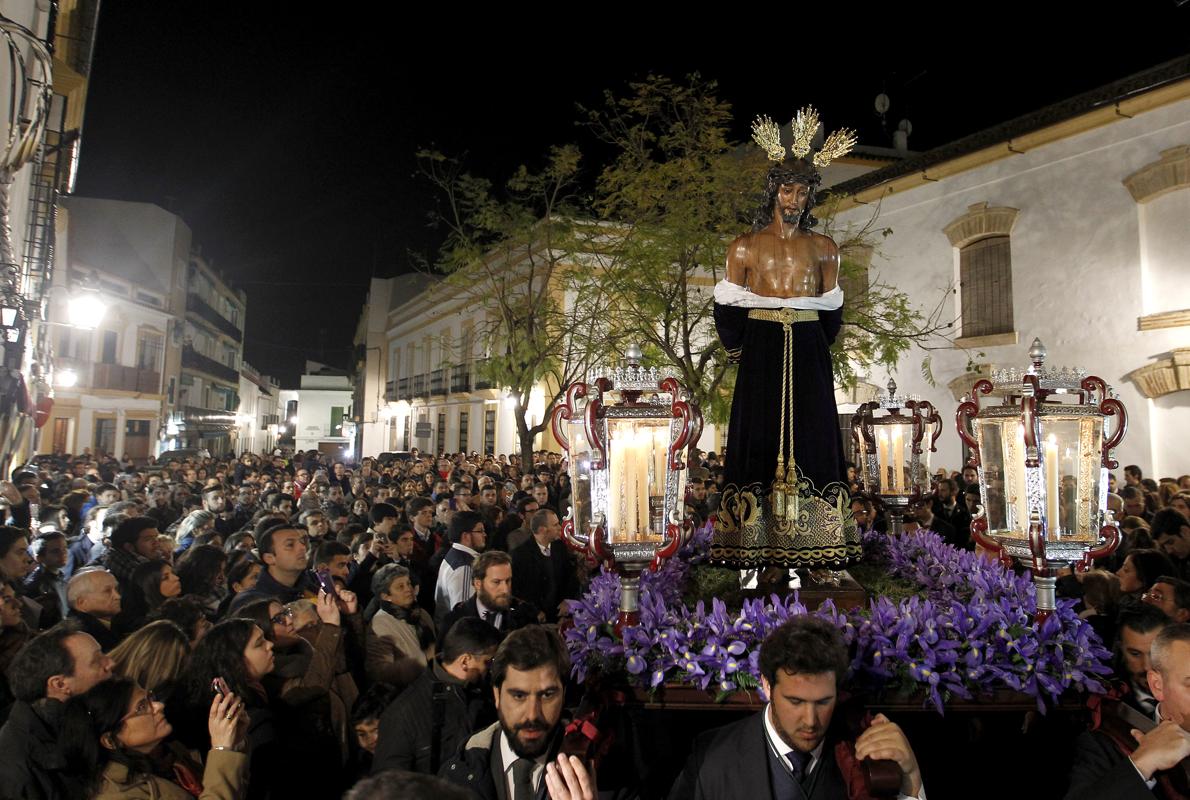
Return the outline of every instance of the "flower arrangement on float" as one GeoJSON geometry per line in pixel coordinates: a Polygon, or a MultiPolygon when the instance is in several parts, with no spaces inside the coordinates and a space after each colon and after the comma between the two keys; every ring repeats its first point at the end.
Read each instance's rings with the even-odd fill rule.
{"type": "Polygon", "coordinates": [[[744,600],[738,609],[731,608],[719,597],[686,602],[683,596],[709,544],[710,529],[702,528],[657,572],[645,572],[640,581],[640,623],[617,632],[621,576],[606,569],[592,579],[588,592],[571,606],[574,625],[565,634],[577,680],[600,676],[651,692],[672,683],[714,692],[721,701],[737,692],[760,691],[759,648],[768,633],[795,615],[811,613],[838,626],[853,655],[847,684],[853,691],[921,693],[924,703],[941,713],[952,698],[972,699],[1008,689],[1034,698],[1042,712],[1067,691],[1104,692],[1100,678],[1109,673],[1109,653],[1091,628],[1073,611],[1074,601],[1058,600],[1056,612],[1035,623],[1036,591],[1028,573],[1018,576],[1001,564],[946,544],[935,532],[920,531],[892,536],[876,533],[865,536],[865,560],[904,584],[906,596],[895,600],[885,595],[874,597],[865,608],[840,611],[829,600],[812,613],[794,595],[744,600]]]}

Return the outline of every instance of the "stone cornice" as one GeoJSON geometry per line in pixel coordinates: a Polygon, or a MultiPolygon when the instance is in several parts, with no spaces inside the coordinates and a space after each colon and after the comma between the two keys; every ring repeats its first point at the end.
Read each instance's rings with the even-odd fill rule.
{"type": "Polygon", "coordinates": [[[1007,207],[989,207],[985,201],[968,206],[968,212],[953,221],[943,229],[953,247],[961,248],[978,240],[992,236],[1009,236],[1019,213],[1018,209],[1007,207]]]}
{"type": "Polygon", "coordinates": [[[1139,331],[1190,326],[1190,309],[1177,310],[1157,313],[1139,317],[1137,321],[1139,331]]]}
{"type": "Polygon", "coordinates": [[[1160,159],[1149,164],[1124,179],[1123,183],[1137,203],[1146,203],[1164,194],[1190,186],[1190,145],[1183,145],[1161,151],[1160,159]]]}
{"type": "Polygon", "coordinates": [[[1156,360],[1129,373],[1127,377],[1134,382],[1146,398],[1153,399],[1175,392],[1190,389],[1190,348],[1179,348],[1172,351],[1169,357],[1156,360]]]}

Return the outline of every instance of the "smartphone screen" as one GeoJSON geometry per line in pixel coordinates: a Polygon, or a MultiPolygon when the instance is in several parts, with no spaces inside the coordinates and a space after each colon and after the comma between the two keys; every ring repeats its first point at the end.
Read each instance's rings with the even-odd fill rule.
{"type": "Polygon", "coordinates": [[[333,578],[328,570],[320,570],[315,573],[322,588],[325,592],[333,597],[338,598],[337,588],[333,578]]]}

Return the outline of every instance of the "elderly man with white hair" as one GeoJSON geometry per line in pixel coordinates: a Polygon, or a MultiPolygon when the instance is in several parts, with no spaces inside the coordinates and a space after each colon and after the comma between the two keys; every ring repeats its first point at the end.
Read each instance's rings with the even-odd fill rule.
{"type": "Polygon", "coordinates": [[[121,609],[121,596],[116,578],[108,571],[96,568],[88,568],[73,576],[67,586],[67,599],[70,609],[69,618],[76,620],[82,630],[95,638],[105,653],[118,645],[122,637],[112,630],[112,622],[121,609]]]}

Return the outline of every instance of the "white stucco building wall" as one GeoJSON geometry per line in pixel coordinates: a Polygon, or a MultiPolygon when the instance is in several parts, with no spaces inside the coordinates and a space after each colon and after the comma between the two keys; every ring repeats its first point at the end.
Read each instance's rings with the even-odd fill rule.
{"type": "MultiPolygon", "coordinates": [[[[931,364],[938,386],[930,386],[920,375],[921,349],[907,354],[893,373],[900,390],[933,401],[947,422],[934,463],[954,470],[961,466],[960,443],[954,429],[955,395],[976,378],[963,379],[969,356],[983,365],[1026,367],[1029,344],[1038,336],[1049,350],[1048,364],[1084,367],[1113,386],[1129,411],[1129,433],[1116,453],[1121,464],[1138,463],[1148,477],[1190,473],[1190,453],[1184,445],[1190,425],[1190,391],[1175,391],[1150,400],[1130,374],[1190,342],[1190,310],[1180,324],[1138,331],[1147,316],[1190,309],[1190,191],[1185,176],[1139,202],[1125,182],[1173,149],[1190,145],[1190,99],[1179,99],[1058,137],[1037,147],[1017,146],[1021,150],[968,169],[961,169],[886,195],[879,201],[878,227],[893,229],[873,257],[871,271],[910,295],[924,313],[934,306],[940,295],[958,285],[958,252],[944,230],[978,204],[1018,210],[1010,234],[1012,297],[1015,343],[973,342],[971,348],[934,351],[931,364]]],[[[861,225],[872,215],[875,187],[867,190],[867,203],[842,213],[838,222],[861,225]]],[[[869,380],[882,387],[888,376],[876,371],[869,380]]],[[[952,297],[946,305],[953,317],[957,304],[952,297]]]]}

